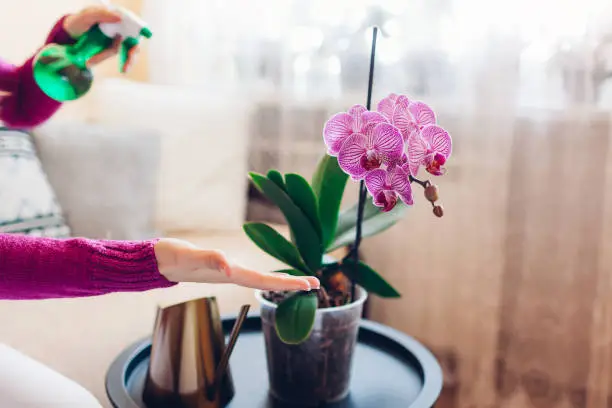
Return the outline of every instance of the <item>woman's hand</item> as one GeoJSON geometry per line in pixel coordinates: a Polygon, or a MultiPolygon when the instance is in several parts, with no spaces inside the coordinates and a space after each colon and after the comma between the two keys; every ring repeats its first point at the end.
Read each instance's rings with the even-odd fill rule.
{"type": "Polygon", "coordinates": [[[215,250],[207,250],[199,248],[192,244],[182,240],[163,238],[158,241],[154,248],[160,273],[172,282],[232,283],[249,288],[267,290],[305,290],[318,289],[320,284],[316,277],[299,277],[278,273],[263,273],[248,269],[229,261],[222,252],[215,250]]]}
{"type": "MultiPolygon", "coordinates": [[[[67,16],[64,21],[64,30],[72,37],[76,39],[85,33],[93,26],[100,23],[117,23],[121,21],[121,15],[104,6],[90,6],[77,13],[67,16]]],[[[112,47],[99,53],[91,58],[88,62],[88,66],[96,65],[116,55],[121,44],[120,39],[116,38],[112,47]]],[[[135,47],[130,54],[125,68],[126,72],[133,63],[139,47],[135,47]]]]}

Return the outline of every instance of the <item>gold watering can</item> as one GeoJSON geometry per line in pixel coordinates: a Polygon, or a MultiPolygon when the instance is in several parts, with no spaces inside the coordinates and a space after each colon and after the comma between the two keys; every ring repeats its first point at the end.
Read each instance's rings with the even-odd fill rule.
{"type": "Polygon", "coordinates": [[[249,309],[249,305],[242,306],[226,345],[218,305],[215,297],[205,297],[165,307],[158,308],[153,335],[150,361],[143,394],[143,400],[148,408],[222,408],[230,402],[235,392],[232,377],[228,365],[229,359],[249,309]]]}

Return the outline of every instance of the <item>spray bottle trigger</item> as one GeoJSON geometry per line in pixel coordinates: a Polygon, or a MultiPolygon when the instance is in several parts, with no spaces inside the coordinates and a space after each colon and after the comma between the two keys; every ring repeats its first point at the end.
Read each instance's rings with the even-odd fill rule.
{"type": "Polygon", "coordinates": [[[134,38],[130,37],[123,40],[121,45],[119,58],[120,62],[120,72],[125,73],[131,54],[134,50],[134,49],[138,44],[138,40],[134,38]]]}

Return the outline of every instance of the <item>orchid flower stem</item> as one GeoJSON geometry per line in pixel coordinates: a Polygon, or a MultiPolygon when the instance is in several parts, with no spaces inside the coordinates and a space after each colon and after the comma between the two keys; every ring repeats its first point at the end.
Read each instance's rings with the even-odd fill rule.
{"type": "Polygon", "coordinates": [[[411,183],[414,182],[420,185],[424,188],[428,187],[431,183],[427,180],[426,181],[422,181],[410,175],[409,178],[411,183]]]}
{"type": "Polygon", "coordinates": [[[368,86],[366,106],[367,110],[371,110],[371,105],[373,85],[374,75],[375,62],[376,46],[378,31],[378,27],[374,26],[372,36],[371,51],[369,73],[368,86]]]}
{"type": "Polygon", "coordinates": [[[360,184],[358,207],[357,219],[356,228],[356,235],[354,247],[354,260],[357,264],[359,258],[358,253],[359,247],[361,243],[362,237],[362,226],[364,209],[365,205],[365,201],[367,198],[367,190],[364,181],[361,181],[360,184]]]}
{"type": "MultiPolygon", "coordinates": [[[[367,198],[367,191],[364,180],[360,180],[358,208],[356,228],[356,235],[353,250],[354,263],[355,267],[354,273],[356,277],[358,272],[359,250],[362,238],[362,226],[365,201],[367,198]]],[[[378,27],[374,25],[372,32],[371,52],[370,61],[368,83],[366,107],[368,111],[371,109],[372,94],[373,88],[376,51],[376,45],[378,33],[378,27]]],[[[355,282],[351,279],[351,302],[355,301],[355,282]]]]}

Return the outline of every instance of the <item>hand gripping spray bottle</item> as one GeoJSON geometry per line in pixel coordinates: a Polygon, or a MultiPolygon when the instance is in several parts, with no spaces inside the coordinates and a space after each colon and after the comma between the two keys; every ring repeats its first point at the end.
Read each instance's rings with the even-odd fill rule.
{"type": "Polygon", "coordinates": [[[34,78],[41,90],[51,98],[61,102],[75,100],[88,92],[92,85],[93,77],[91,70],[87,66],[88,60],[95,55],[112,46],[115,38],[120,37],[121,43],[119,54],[120,71],[124,72],[130,54],[139,43],[141,37],[149,38],[153,35],[150,30],[141,19],[129,10],[118,7],[113,7],[113,11],[118,12],[122,17],[121,22],[97,24],[84,34],[72,45],[49,44],[38,53],[34,60],[33,70],[34,78]]]}

